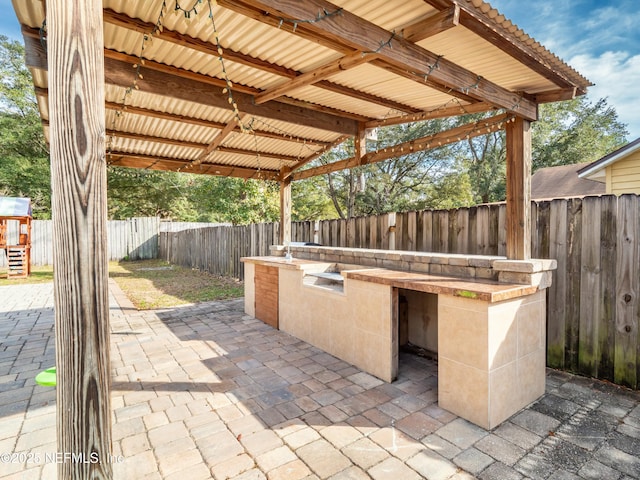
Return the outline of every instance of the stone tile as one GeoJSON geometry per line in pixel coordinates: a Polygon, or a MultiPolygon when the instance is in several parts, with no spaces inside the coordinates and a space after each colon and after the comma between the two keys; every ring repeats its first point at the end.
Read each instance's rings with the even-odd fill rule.
{"type": "Polygon", "coordinates": [[[456,456],[461,452],[461,449],[457,447],[448,441],[442,438],[435,434],[432,434],[422,439],[422,443],[430,450],[437,453],[442,456],[448,459],[451,459],[456,456]]]}
{"type": "Polygon", "coordinates": [[[531,449],[542,441],[542,437],[535,434],[528,430],[508,421],[507,421],[494,430],[493,433],[516,445],[525,450],[529,450],[531,449]]]}
{"type": "Polygon", "coordinates": [[[495,462],[489,466],[482,472],[477,476],[481,480],[519,480],[523,478],[521,474],[512,468],[506,465],[499,462],[495,462]]]}
{"type": "Polygon", "coordinates": [[[430,450],[424,450],[411,458],[405,463],[409,466],[422,475],[422,477],[431,480],[444,480],[449,479],[459,471],[458,467],[450,461],[430,450]]]}
{"type": "Polygon", "coordinates": [[[282,440],[276,433],[270,430],[262,430],[251,434],[242,434],[239,440],[249,454],[253,457],[255,457],[265,452],[282,446],[282,440]]]}
{"type": "Polygon", "coordinates": [[[184,438],[189,436],[189,432],[183,423],[179,422],[165,425],[152,429],[148,431],[149,440],[154,448],[160,445],[171,442],[178,438],[184,438]]]}
{"type": "Polygon", "coordinates": [[[355,466],[352,466],[330,477],[329,480],[369,480],[371,477],[361,469],[355,466]]]}
{"type": "Polygon", "coordinates": [[[346,378],[355,384],[360,386],[366,390],[371,389],[384,383],[379,379],[367,373],[363,372],[359,372],[346,378]]]}
{"type": "Polygon", "coordinates": [[[421,412],[415,412],[396,422],[395,426],[416,440],[420,440],[440,428],[442,424],[431,417],[421,412]]]}
{"type": "Polygon", "coordinates": [[[640,458],[628,454],[613,447],[605,445],[595,453],[595,458],[602,463],[634,478],[640,478],[640,458]]]}
{"type": "Polygon", "coordinates": [[[214,465],[235,457],[245,452],[244,448],[233,434],[227,430],[218,432],[206,437],[198,442],[198,447],[205,461],[208,465],[214,465]]]}
{"type": "Polygon", "coordinates": [[[135,435],[122,439],[121,443],[121,447],[122,455],[126,457],[130,457],[143,452],[151,449],[146,433],[140,433],[142,434],[135,435]]]}
{"type": "Polygon", "coordinates": [[[453,459],[453,462],[461,468],[473,474],[477,474],[494,462],[494,459],[478,450],[475,448],[468,448],[453,459]]]}
{"type": "Polygon", "coordinates": [[[335,391],[331,389],[325,389],[309,395],[314,401],[323,406],[330,405],[335,403],[343,399],[344,397],[335,391]]]}
{"type": "Polygon", "coordinates": [[[321,437],[319,433],[314,429],[310,427],[305,427],[288,435],[283,437],[284,442],[288,445],[293,449],[296,449],[310,443],[320,439],[321,437]]]}
{"type": "Polygon", "coordinates": [[[458,447],[464,450],[472,445],[488,434],[487,431],[463,419],[459,418],[442,427],[436,431],[437,435],[447,440],[458,447]]]}
{"type": "MultiPolygon", "coordinates": [[[[237,476],[254,468],[255,462],[251,456],[245,454],[241,454],[218,463],[211,467],[210,472],[216,480],[226,480],[237,476]]],[[[181,479],[191,478],[185,475],[181,479]]]]}
{"type": "Polygon", "coordinates": [[[362,433],[352,426],[346,423],[339,423],[320,429],[320,434],[336,448],[341,449],[345,446],[350,444],[363,437],[362,433]]]}
{"type": "Polygon", "coordinates": [[[611,480],[616,480],[622,476],[622,473],[595,460],[591,460],[583,465],[578,473],[581,478],[587,480],[600,480],[604,479],[611,480]]]}
{"type": "Polygon", "coordinates": [[[491,434],[479,440],[474,447],[508,466],[512,466],[523,457],[527,453],[524,449],[514,444],[495,434],[491,434]]]}
{"type": "Polygon", "coordinates": [[[296,454],[292,452],[290,448],[286,446],[283,446],[264,453],[255,458],[256,464],[264,471],[268,472],[278,467],[297,460],[296,454]]]}
{"type": "Polygon", "coordinates": [[[158,467],[163,476],[165,477],[178,472],[183,471],[195,465],[202,464],[203,459],[199,451],[190,439],[185,439],[188,441],[183,441],[179,440],[175,442],[176,446],[169,449],[163,449],[162,451],[156,450],[155,453],[158,463],[158,467]]]}
{"type": "Polygon", "coordinates": [[[267,478],[261,470],[255,468],[234,477],[229,480],[266,480],[267,478]]]}
{"type": "Polygon", "coordinates": [[[368,474],[375,480],[396,480],[400,479],[407,480],[420,480],[422,477],[417,472],[410,468],[404,463],[396,458],[391,457],[368,470],[368,474]]]}
{"type": "Polygon", "coordinates": [[[375,465],[390,457],[389,453],[377,444],[372,441],[368,438],[362,438],[348,445],[342,449],[342,453],[348,457],[353,463],[366,470],[375,465]]]}
{"type": "Polygon", "coordinates": [[[298,449],[296,453],[311,469],[317,475],[322,478],[326,478],[339,472],[351,466],[351,461],[325,440],[321,439],[304,446],[298,449]]]}
{"type": "Polygon", "coordinates": [[[525,410],[512,417],[510,421],[542,437],[549,435],[549,432],[554,432],[560,424],[561,422],[547,415],[531,410],[525,410]]]}
{"type": "Polygon", "coordinates": [[[526,477],[534,479],[545,479],[549,477],[557,471],[557,467],[543,457],[537,454],[528,454],[515,465],[515,469],[526,477]]]}
{"type": "Polygon", "coordinates": [[[268,472],[267,477],[268,480],[295,480],[306,479],[311,473],[308,467],[300,460],[296,460],[276,468],[268,472]]]}
{"type": "Polygon", "coordinates": [[[393,427],[389,428],[384,428],[377,431],[370,435],[369,438],[375,442],[391,454],[403,460],[407,459],[426,448],[423,444],[410,437],[393,427]]]}

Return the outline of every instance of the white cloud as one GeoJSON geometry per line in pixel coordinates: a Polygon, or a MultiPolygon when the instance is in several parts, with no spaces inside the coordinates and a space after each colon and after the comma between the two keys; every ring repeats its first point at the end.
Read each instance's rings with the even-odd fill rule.
{"type": "Polygon", "coordinates": [[[609,105],[614,106],[622,123],[627,123],[630,134],[630,140],[640,137],[640,54],[632,55],[623,51],[610,51],[597,56],[586,54],[574,56],[569,63],[596,85],[589,88],[589,97],[594,101],[606,97],[609,105]]]}

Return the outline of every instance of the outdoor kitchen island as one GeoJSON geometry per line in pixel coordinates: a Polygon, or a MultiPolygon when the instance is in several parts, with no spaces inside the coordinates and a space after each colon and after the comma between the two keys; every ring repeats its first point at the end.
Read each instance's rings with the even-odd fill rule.
{"type": "Polygon", "coordinates": [[[244,258],[245,274],[245,312],[321,349],[387,382],[392,382],[397,377],[399,346],[408,343],[436,352],[438,360],[438,405],[486,429],[492,429],[543,394],[545,387],[545,339],[546,303],[545,290],[551,283],[552,270],[556,268],[556,260],[535,260],[517,261],[496,257],[324,247],[296,247],[289,248],[293,258],[285,258],[284,247],[272,247],[273,256],[244,258]]]}

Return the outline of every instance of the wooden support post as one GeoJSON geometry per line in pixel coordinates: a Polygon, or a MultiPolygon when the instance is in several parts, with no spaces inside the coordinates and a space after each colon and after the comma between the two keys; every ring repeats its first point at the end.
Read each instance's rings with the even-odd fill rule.
{"type": "Polygon", "coordinates": [[[362,123],[359,126],[357,135],[354,138],[354,156],[359,166],[362,162],[365,157],[367,152],[366,147],[366,137],[367,131],[362,123]]]}
{"type": "Polygon", "coordinates": [[[506,255],[508,259],[525,260],[531,258],[531,125],[529,121],[516,117],[514,121],[508,123],[506,129],[507,150],[506,154],[507,162],[506,174],[507,178],[506,186],[507,202],[506,225],[507,234],[506,241],[506,255]]]}
{"type": "Polygon", "coordinates": [[[291,190],[291,177],[289,177],[280,183],[280,241],[281,245],[289,245],[291,241],[291,211],[292,207],[291,190]]]}
{"type": "Polygon", "coordinates": [[[57,447],[60,461],[57,466],[57,479],[112,479],[109,338],[108,273],[106,235],[106,187],[104,91],[103,22],[102,0],[49,0],[47,4],[50,134],[53,229],[55,322],[57,382],[57,447]]]}

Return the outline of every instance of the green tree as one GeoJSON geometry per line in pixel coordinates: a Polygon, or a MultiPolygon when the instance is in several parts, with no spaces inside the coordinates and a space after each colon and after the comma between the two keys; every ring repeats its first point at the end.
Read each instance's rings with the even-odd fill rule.
{"type": "Polygon", "coordinates": [[[11,41],[5,36],[0,35],[0,195],[31,197],[34,218],[50,218],[51,211],[50,176],[49,172],[48,151],[36,102],[30,73],[25,66],[24,57],[24,48],[19,42],[11,41]]]}
{"type": "Polygon", "coordinates": [[[156,216],[184,221],[197,221],[198,213],[190,201],[188,193],[193,182],[188,175],[172,172],[113,167],[109,167],[107,172],[108,188],[108,214],[110,219],[125,219],[137,216],[156,216]]]}
{"type": "Polygon", "coordinates": [[[545,167],[564,165],[594,161],[625,144],[628,133],[625,125],[619,121],[614,107],[608,105],[606,99],[601,99],[594,103],[590,102],[587,97],[581,96],[572,100],[541,105],[539,111],[540,119],[532,125],[532,143],[533,171],[545,167]]]}
{"type": "MultiPolygon", "coordinates": [[[[463,178],[458,176],[452,147],[445,146],[434,150],[409,153],[397,158],[344,171],[335,172],[325,176],[327,192],[340,218],[386,213],[392,211],[418,210],[437,203],[434,198],[446,184],[463,178]]],[[[382,149],[392,147],[403,142],[434,134],[452,123],[448,120],[434,120],[427,122],[419,122],[382,128],[378,131],[378,140],[367,145],[369,149],[382,149]]],[[[323,161],[327,163],[353,156],[353,143],[347,142],[339,149],[335,149],[324,156],[323,161]]],[[[452,189],[448,191],[450,195],[448,204],[459,206],[467,204],[469,200],[463,191],[459,198],[452,189]]]]}
{"type": "Polygon", "coordinates": [[[244,224],[264,222],[271,222],[279,220],[279,202],[280,197],[279,183],[256,180],[246,180],[235,178],[204,176],[197,176],[190,189],[189,196],[193,205],[197,206],[198,211],[202,212],[199,216],[199,221],[229,222],[236,224],[244,224]]]}

